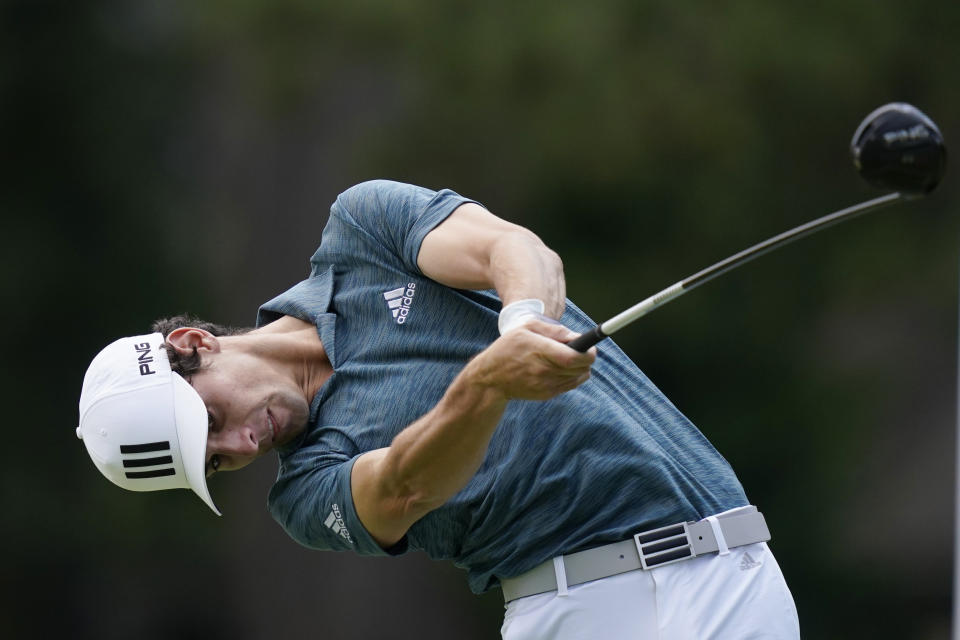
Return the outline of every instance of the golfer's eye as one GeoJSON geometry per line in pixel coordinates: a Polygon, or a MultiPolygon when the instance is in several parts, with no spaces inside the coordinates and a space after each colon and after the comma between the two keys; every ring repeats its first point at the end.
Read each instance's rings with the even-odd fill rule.
{"type": "Polygon", "coordinates": [[[218,471],[220,464],[220,459],[218,455],[214,453],[211,457],[208,463],[207,472],[206,474],[208,478],[218,471]]]}

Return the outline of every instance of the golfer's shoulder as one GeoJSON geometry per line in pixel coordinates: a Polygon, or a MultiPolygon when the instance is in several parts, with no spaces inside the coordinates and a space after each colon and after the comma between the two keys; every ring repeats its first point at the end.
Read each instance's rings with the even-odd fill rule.
{"type": "Polygon", "coordinates": [[[352,213],[381,208],[387,203],[398,198],[408,198],[431,190],[414,185],[388,179],[371,179],[354,185],[341,192],[336,199],[335,206],[342,207],[352,213]]]}

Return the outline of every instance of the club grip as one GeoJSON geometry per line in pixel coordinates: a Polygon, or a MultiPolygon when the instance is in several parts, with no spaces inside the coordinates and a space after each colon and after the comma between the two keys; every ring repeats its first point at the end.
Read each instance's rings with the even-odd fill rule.
{"type": "Polygon", "coordinates": [[[601,329],[600,325],[596,325],[593,329],[583,333],[568,343],[568,346],[580,352],[584,352],[594,345],[606,338],[607,336],[601,329]]]}

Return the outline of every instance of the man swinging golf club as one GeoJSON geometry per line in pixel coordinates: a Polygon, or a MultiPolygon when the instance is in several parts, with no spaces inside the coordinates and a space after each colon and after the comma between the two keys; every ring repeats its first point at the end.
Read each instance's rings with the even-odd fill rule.
{"type": "Polygon", "coordinates": [[[665,290],[596,327],[565,295],[562,264],[536,236],[448,190],[438,192],[388,181],[364,182],[337,197],[308,278],[262,306],[254,330],[237,331],[183,316],[156,322],[154,334],[116,340],[94,359],[83,382],[78,432],[95,464],[113,482],[132,491],[189,487],[219,515],[205,483],[209,474],[241,467],[275,448],[282,464],[269,498],[271,513],[293,538],[308,547],[392,556],[415,548],[466,567],[471,589],[478,593],[500,586],[507,604],[502,634],[506,640],[585,638],[799,638],[796,608],[766,541],[770,537],[762,515],[750,505],[731,468],[701,434],[612,342],[591,346],[662,303],[766,251],[839,221],[933,189],[944,172],[945,150],[938,128],[912,105],[892,103],[872,112],[855,133],[852,146],[857,167],[868,180],[898,193],[846,209],[756,245],[665,290]]]}

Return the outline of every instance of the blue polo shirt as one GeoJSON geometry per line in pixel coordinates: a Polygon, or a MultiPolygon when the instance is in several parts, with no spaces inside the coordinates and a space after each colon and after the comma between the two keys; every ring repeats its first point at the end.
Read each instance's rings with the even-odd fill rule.
{"type": "MultiPolygon", "coordinates": [[[[296,541],[311,548],[383,555],[422,549],[434,559],[446,559],[467,570],[470,588],[478,594],[498,585],[498,578],[516,576],[551,557],[629,538],[634,532],[703,517],[748,503],[732,468],[705,438],[610,339],[600,343],[591,379],[576,389],[544,402],[511,400],[491,440],[485,460],[470,482],[444,505],[418,520],[395,547],[384,551],[365,530],[354,509],[350,480],[352,465],[363,452],[387,446],[401,430],[431,409],[468,360],[498,338],[497,321],[501,304],[495,292],[455,290],[432,281],[422,274],[416,261],[422,238],[466,200],[450,190],[436,191],[388,181],[370,181],[346,190],[334,203],[308,278],[260,307],[258,327],[286,314],[314,323],[335,371],[312,401],[308,426],[300,438],[279,450],[280,470],[268,500],[272,515],[296,541]]],[[[580,333],[595,324],[569,300],[561,322],[580,333]]]]}

